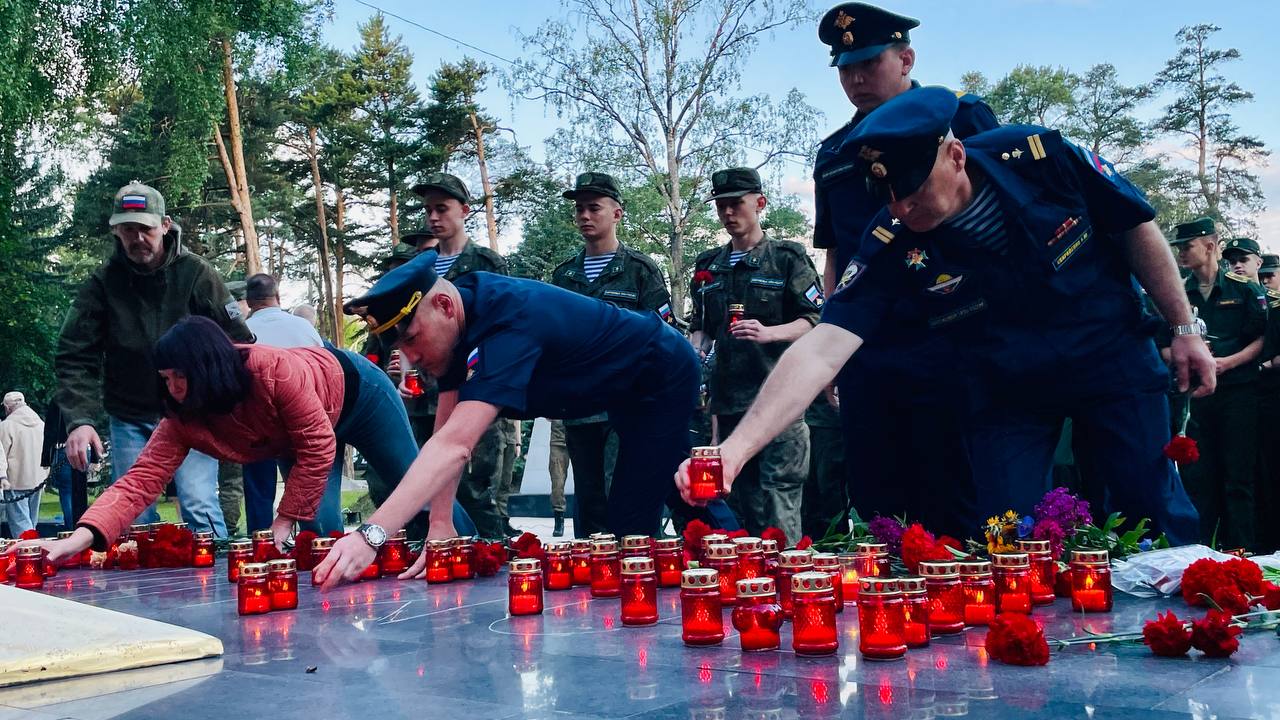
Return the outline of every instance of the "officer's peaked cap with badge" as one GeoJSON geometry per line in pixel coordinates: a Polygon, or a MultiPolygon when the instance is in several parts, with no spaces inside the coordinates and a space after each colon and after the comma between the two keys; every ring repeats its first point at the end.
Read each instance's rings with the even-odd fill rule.
{"type": "Polygon", "coordinates": [[[714,172],[711,179],[712,185],[712,193],[707,199],[707,203],[722,198],[736,198],[752,193],[763,193],[762,181],[757,169],[746,167],[734,167],[714,172]]]}
{"type": "Polygon", "coordinates": [[[437,281],[435,263],[438,253],[432,249],[418,254],[414,259],[388,272],[373,285],[364,295],[349,301],[344,306],[344,311],[348,314],[361,316],[367,324],[372,335],[380,336],[390,345],[398,340],[400,324],[411,319],[418,305],[437,281]]]}
{"type": "Polygon", "coordinates": [[[1225,241],[1222,248],[1224,255],[1235,253],[1254,254],[1261,258],[1262,254],[1260,246],[1256,240],[1249,238],[1234,238],[1229,240],[1225,241]]]}
{"type": "Polygon", "coordinates": [[[868,3],[854,2],[836,5],[824,15],[819,24],[818,35],[821,42],[830,46],[831,66],[835,67],[853,64],[873,58],[894,43],[910,43],[909,31],[921,23],[916,19],[894,13],[868,3]]]}
{"type": "Polygon", "coordinates": [[[932,86],[903,93],[890,100],[866,117],[843,143],[842,148],[852,148],[856,154],[871,194],[886,203],[902,199],[916,192],[929,176],[934,168],[940,146],[947,136],[960,102],[954,92],[944,87],[932,86]]]}
{"type": "Polygon", "coordinates": [[[160,226],[165,216],[165,200],[158,190],[134,179],[116,192],[113,202],[113,213],[108,221],[111,227],[125,223],[138,223],[152,228],[160,226]]]}
{"type": "Polygon", "coordinates": [[[1272,254],[1264,254],[1262,257],[1262,264],[1259,270],[1259,274],[1275,273],[1280,271],[1280,255],[1272,254]]]}
{"type": "Polygon", "coordinates": [[[422,196],[431,191],[437,191],[442,192],[456,199],[463,204],[470,204],[470,195],[466,186],[461,179],[454,175],[442,172],[435,172],[426,176],[423,181],[413,186],[412,191],[417,195],[422,196]]]}
{"type": "Polygon", "coordinates": [[[1203,217],[1192,221],[1176,225],[1174,229],[1174,237],[1169,243],[1176,245],[1184,243],[1196,238],[1213,235],[1217,232],[1213,218],[1203,217]]]}
{"type": "Polygon", "coordinates": [[[581,194],[593,194],[608,197],[622,205],[621,192],[617,182],[611,175],[599,172],[583,172],[576,177],[574,188],[563,192],[562,197],[573,201],[581,194]]]}

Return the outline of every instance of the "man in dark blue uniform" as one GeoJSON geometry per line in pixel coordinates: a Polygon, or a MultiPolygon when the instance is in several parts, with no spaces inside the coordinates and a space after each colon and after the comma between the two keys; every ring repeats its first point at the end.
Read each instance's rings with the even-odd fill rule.
{"type": "MultiPolygon", "coordinates": [[[[367,521],[389,533],[398,528],[428,501],[450,503],[466,460],[484,431],[499,415],[514,419],[583,417],[606,411],[619,437],[618,459],[608,498],[607,527],[613,534],[657,534],[664,502],[679,502],[670,475],[689,452],[689,426],[698,398],[700,380],[699,359],[689,343],[656,313],[630,311],[544,283],[483,272],[468,273],[447,282],[434,272],[435,252],[428,252],[381,278],[367,294],[346,304],[347,312],[363,316],[373,332],[386,338],[416,367],[439,379],[438,428],[393,494],[367,521]]],[[[335,543],[329,566],[349,580],[374,559],[374,549],[357,533],[335,543]]],[[[716,502],[700,515],[715,527],[738,527],[724,502],[716,502]]],[[[433,517],[429,538],[455,535],[447,517],[433,517]]]]}
{"type": "MultiPolygon", "coordinates": [[[[984,515],[976,505],[955,398],[964,382],[951,365],[945,342],[934,336],[897,333],[860,352],[842,371],[837,381],[848,456],[860,459],[846,468],[847,492],[852,505],[864,519],[873,515],[900,516],[923,522],[937,532],[963,537],[974,533],[984,515]]],[[[920,22],[867,3],[841,3],[826,13],[818,25],[819,39],[830,48],[832,66],[837,67],[841,86],[857,111],[852,120],[821,142],[815,164],[815,247],[825,249],[824,289],[827,294],[834,292],[839,270],[846,266],[857,250],[865,229],[884,204],[868,192],[854,155],[840,152],[845,139],[873,111],[888,100],[921,86],[909,77],[916,58],[908,35],[920,22]]],[[[962,93],[951,127],[956,137],[964,138],[999,126],[992,110],[977,96],[962,93]]]]}
{"type": "MultiPolygon", "coordinates": [[[[869,189],[888,206],[867,229],[862,247],[847,266],[818,326],[786,352],[741,426],[721,447],[727,483],[776,428],[802,413],[807,403],[864,343],[874,345],[886,330],[946,336],[955,352],[951,361],[969,379],[968,416],[970,458],[980,494],[990,506],[1029,512],[1047,489],[1052,456],[1064,417],[1072,417],[1080,463],[1106,484],[1111,506],[1133,519],[1146,517],[1175,544],[1196,541],[1197,515],[1162,449],[1168,439],[1167,373],[1151,337],[1153,318],[1144,312],[1135,278],[1173,328],[1171,357],[1182,391],[1196,378],[1200,396],[1213,392],[1215,366],[1191,313],[1178,272],[1150,205],[1108,162],[1063,140],[1057,132],[1034,126],[1009,126],[958,141],[949,129],[959,101],[945,88],[922,88],[887,102],[845,140],[845,151],[857,155],[869,189]]],[[[682,467],[676,484],[687,488],[687,474],[682,467]]]]}

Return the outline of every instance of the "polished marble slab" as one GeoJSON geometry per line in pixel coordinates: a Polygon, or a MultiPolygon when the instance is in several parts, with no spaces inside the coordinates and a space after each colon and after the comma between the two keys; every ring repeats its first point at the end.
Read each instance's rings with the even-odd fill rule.
{"type": "MultiPolygon", "coordinates": [[[[981,628],[941,638],[895,662],[869,662],[857,654],[857,624],[852,608],[841,615],[841,649],[834,657],[806,658],[790,653],[790,632],[784,629],[783,652],[742,654],[731,626],[722,646],[689,649],[680,642],[678,590],[661,591],[659,624],[645,629],[622,626],[618,599],[592,599],[586,588],[547,593],[543,616],[508,617],[505,576],[441,585],[386,579],[320,593],[303,580],[299,610],[245,618],[236,615],[234,593],[221,562],[213,570],[65,571],[46,585],[47,593],[184,626],[220,637],[226,649],[222,658],[0,690],[0,719],[288,718],[461,719],[536,718],[942,718],[1280,718],[1280,638],[1268,631],[1246,635],[1240,653],[1228,660],[1155,658],[1141,645],[1082,647],[1056,652],[1046,668],[1007,667],[987,657],[981,628]]],[[[1135,629],[1165,607],[1183,611],[1181,600],[1143,600],[1118,595],[1114,614],[1073,616],[1065,600],[1035,613],[1050,637],[1135,629]]]]}

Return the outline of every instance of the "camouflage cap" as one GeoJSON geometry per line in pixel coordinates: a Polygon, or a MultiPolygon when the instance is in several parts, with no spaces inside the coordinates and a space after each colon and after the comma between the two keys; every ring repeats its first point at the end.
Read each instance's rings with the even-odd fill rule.
{"type": "Polygon", "coordinates": [[[418,250],[416,245],[404,242],[400,242],[395,245],[392,252],[383,262],[384,266],[396,265],[406,263],[415,258],[418,254],[418,250]]]}
{"type": "Polygon", "coordinates": [[[427,226],[423,228],[405,233],[400,236],[400,242],[409,244],[415,246],[420,246],[424,241],[436,238],[434,233],[427,226]]]}
{"type": "Polygon", "coordinates": [[[1213,235],[1217,232],[1213,218],[1203,217],[1192,221],[1176,225],[1174,229],[1174,237],[1169,243],[1176,245],[1186,242],[1198,237],[1213,235]]]}
{"type": "Polygon", "coordinates": [[[1234,238],[1224,242],[1222,248],[1224,255],[1234,253],[1250,253],[1261,257],[1262,253],[1259,243],[1255,240],[1251,238],[1234,238]]]}
{"type": "Polygon", "coordinates": [[[562,197],[572,200],[582,193],[590,193],[609,197],[621,204],[622,200],[620,189],[615,179],[606,173],[596,172],[583,172],[576,177],[574,189],[563,191],[562,197]]]}
{"type": "Polygon", "coordinates": [[[119,189],[114,196],[113,211],[108,224],[113,227],[125,223],[138,223],[152,228],[160,226],[165,216],[165,202],[163,196],[154,188],[135,180],[119,189]]]}
{"type": "Polygon", "coordinates": [[[424,181],[413,186],[412,191],[417,195],[421,196],[432,190],[443,192],[464,204],[470,204],[470,196],[467,188],[461,179],[451,174],[440,172],[428,174],[424,181]]]}
{"type": "Polygon", "coordinates": [[[758,172],[754,168],[742,167],[736,167],[717,171],[712,176],[712,194],[706,199],[707,203],[722,198],[738,198],[750,193],[763,193],[762,181],[758,172]]]}

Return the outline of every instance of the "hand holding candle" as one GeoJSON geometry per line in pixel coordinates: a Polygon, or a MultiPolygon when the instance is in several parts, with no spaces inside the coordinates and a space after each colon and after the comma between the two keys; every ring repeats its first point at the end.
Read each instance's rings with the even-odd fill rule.
{"type": "Polygon", "coordinates": [[[351,582],[360,576],[376,559],[377,552],[365,542],[364,538],[357,533],[351,533],[335,541],[330,553],[314,570],[315,576],[325,591],[331,589],[343,582],[351,582]]]}

